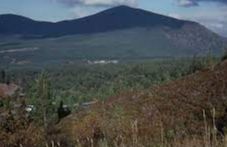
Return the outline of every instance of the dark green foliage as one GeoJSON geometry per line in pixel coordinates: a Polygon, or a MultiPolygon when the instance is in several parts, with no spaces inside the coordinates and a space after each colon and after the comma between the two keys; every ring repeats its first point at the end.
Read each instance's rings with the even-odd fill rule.
{"type": "Polygon", "coordinates": [[[58,109],[58,119],[59,121],[70,114],[71,112],[68,107],[64,107],[63,101],[61,101],[59,106],[58,109]]]}
{"type": "Polygon", "coordinates": [[[11,78],[9,74],[7,74],[5,83],[8,85],[11,83],[11,78]]]}
{"type": "MultiPolygon", "coordinates": [[[[104,100],[111,96],[113,96],[125,91],[145,89],[159,84],[167,81],[176,79],[181,77],[189,73],[190,68],[192,60],[190,59],[170,59],[162,60],[157,59],[155,60],[137,60],[125,62],[118,64],[97,65],[81,64],[65,65],[63,66],[59,65],[58,67],[54,66],[47,68],[48,76],[51,83],[52,95],[52,101],[56,103],[55,105],[59,104],[62,99],[66,104],[73,108],[76,103],[80,104],[84,102],[95,100],[104,100]]],[[[39,75],[40,71],[36,69],[25,69],[27,68],[19,69],[15,69],[10,71],[14,73],[13,77],[17,82],[19,78],[21,81],[27,92],[30,88],[31,97],[31,104],[37,104],[37,97],[40,97],[33,94],[37,92],[37,82],[33,82],[37,75],[39,75]]],[[[199,58],[194,60],[200,60],[199,58]]]]}
{"type": "Polygon", "coordinates": [[[12,79],[10,78],[12,78],[11,74],[7,69],[7,72],[4,68],[2,71],[1,69],[0,76],[0,83],[4,83],[8,85],[10,84],[12,79]]]}
{"type": "Polygon", "coordinates": [[[222,57],[221,60],[222,61],[223,61],[227,59],[227,50],[222,57]]]}
{"type": "MultiPolygon", "coordinates": [[[[103,101],[109,97],[114,96],[122,92],[140,90],[146,89],[166,82],[180,78],[188,74],[194,73],[195,71],[203,69],[207,67],[205,58],[198,58],[194,57],[193,59],[188,58],[176,59],[171,59],[137,60],[129,61],[117,64],[98,65],[78,64],[53,66],[46,69],[48,73],[48,79],[47,75],[43,76],[39,76],[38,80],[34,81],[40,73],[40,70],[35,68],[16,68],[10,70],[15,81],[23,80],[22,85],[29,94],[30,95],[29,104],[33,104],[38,108],[44,104],[40,95],[41,91],[38,91],[38,85],[41,84],[39,81],[43,78],[47,80],[46,84],[49,90],[49,96],[45,96],[50,100],[44,101],[50,107],[50,111],[54,113],[53,120],[57,118],[56,108],[62,100],[72,110],[77,110],[77,106],[85,102],[97,100],[103,101]],[[52,101],[55,104],[51,104],[52,101]]],[[[40,116],[40,113],[35,116],[40,116]]]]}
{"type": "Polygon", "coordinates": [[[0,101],[0,108],[3,107],[4,107],[4,103],[1,99],[0,101]]]}
{"type": "Polygon", "coordinates": [[[5,83],[6,81],[6,74],[5,70],[2,70],[1,73],[0,79],[0,83],[5,83]]]}
{"type": "Polygon", "coordinates": [[[227,59],[227,54],[222,57],[222,61],[223,61],[227,59]]]}
{"type": "Polygon", "coordinates": [[[3,69],[1,72],[1,82],[4,83],[5,79],[5,71],[3,69]]]}

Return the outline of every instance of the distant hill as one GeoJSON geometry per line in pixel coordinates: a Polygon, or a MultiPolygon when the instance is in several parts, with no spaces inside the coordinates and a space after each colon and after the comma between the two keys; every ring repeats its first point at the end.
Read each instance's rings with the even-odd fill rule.
{"type": "Polygon", "coordinates": [[[9,14],[4,15],[0,15],[0,34],[10,34],[29,35],[52,36],[58,36],[78,34],[86,34],[102,32],[138,27],[158,27],[163,26],[175,29],[178,29],[187,24],[195,24],[197,23],[187,21],[179,20],[161,15],[146,11],[145,10],[137,9],[125,6],[120,6],[118,7],[112,8],[94,15],[78,19],[58,22],[57,23],[45,22],[36,21],[25,17],[9,14]]]}
{"type": "Polygon", "coordinates": [[[125,6],[118,6],[90,16],[78,19],[58,22],[55,23],[35,21],[31,19],[20,16],[10,14],[4,15],[0,15],[0,56],[1,63],[21,64],[38,63],[42,62],[47,63],[56,63],[81,59],[129,59],[167,57],[186,57],[196,55],[204,55],[211,51],[215,55],[219,55],[223,53],[223,49],[227,46],[226,40],[222,37],[214,33],[203,26],[195,22],[180,20],[146,11],[125,6]]]}

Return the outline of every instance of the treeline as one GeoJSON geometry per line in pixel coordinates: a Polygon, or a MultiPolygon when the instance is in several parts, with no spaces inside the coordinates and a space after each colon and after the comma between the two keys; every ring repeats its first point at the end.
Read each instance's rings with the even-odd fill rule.
{"type": "MultiPolygon", "coordinates": [[[[195,58],[179,59],[170,59],[160,60],[162,59],[147,60],[140,62],[135,61],[131,62],[116,64],[98,65],[94,65],[80,64],[63,66],[48,68],[45,70],[48,74],[49,81],[50,81],[53,93],[54,100],[58,103],[62,100],[67,104],[73,108],[73,105],[95,100],[104,100],[111,96],[115,95],[122,92],[133,90],[142,90],[163,83],[167,81],[174,80],[197,71],[203,68],[206,68],[210,63],[207,58],[195,58]]],[[[35,79],[37,79],[41,71],[39,70],[28,68],[30,69],[21,69],[9,70],[12,80],[18,83],[23,86],[28,96],[35,92],[34,91],[35,79]]],[[[212,57],[211,61],[214,62],[217,60],[212,57]]]]}

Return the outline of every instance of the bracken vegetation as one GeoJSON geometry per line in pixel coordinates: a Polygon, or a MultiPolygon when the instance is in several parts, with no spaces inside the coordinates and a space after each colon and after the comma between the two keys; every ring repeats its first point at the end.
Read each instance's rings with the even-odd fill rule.
{"type": "Polygon", "coordinates": [[[226,100],[227,94],[226,88],[227,82],[227,61],[225,60],[214,66],[214,59],[205,60],[201,59],[185,60],[157,61],[119,65],[91,66],[84,68],[81,67],[65,76],[69,69],[61,72],[55,69],[55,72],[41,73],[35,71],[32,75],[17,72],[17,69],[7,71],[6,74],[11,74],[11,80],[26,79],[22,84],[25,88],[26,95],[15,94],[14,96],[1,98],[0,117],[1,122],[0,127],[0,146],[7,147],[15,146],[26,147],[35,146],[40,147],[44,146],[59,147],[89,146],[94,147],[131,146],[140,147],[166,147],[170,146],[177,147],[193,147],[217,147],[226,145],[225,130],[226,130],[227,118],[226,110],[227,106],[226,100]],[[67,104],[72,113],[64,118],[59,119],[56,112],[61,102],[67,104]],[[74,100],[79,95],[68,94],[68,97],[62,93],[71,91],[77,91],[77,90],[87,94],[81,96],[81,99],[74,100]],[[30,112],[25,111],[28,105],[34,105],[34,111],[30,112]],[[110,90],[115,92],[108,92],[100,95],[101,91],[110,90]],[[64,76],[67,80],[71,79],[71,83],[63,82],[64,76]],[[90,98],[82,99],[94,94],[96,99],[90,98]],[[37,75],[39,75],[36,81],[32,82],[37,75]],[[113,88],[121,87],[114,91],[113,88]],[[68,91],[68,87],[73,87],[68,91]],[[76,74],[78,77],[73,78],[76,74]],[[91,90],[92,87],[97,88],[91,90]]]}

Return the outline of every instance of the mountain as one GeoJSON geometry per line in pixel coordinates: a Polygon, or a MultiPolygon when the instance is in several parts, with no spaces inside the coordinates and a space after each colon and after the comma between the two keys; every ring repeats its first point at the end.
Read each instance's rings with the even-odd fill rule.
{"type": "Polygon", "coordinates": [[[111,31],[115,30],[132,28],[137,27],[157,27],[162,26],[169,27],[175,29],[181,28],[184,24],[196,24],[193,22],[179,20],[161,15],[150,12],[144,10],[132,8],[125,6],[120,6],[118,7],[112,8],[94,15],[74,20],[63,21],[55,23],[47,22],[42,22],[33,20],[25,17],[9,14],[4,15],[0,15],[0,34],[11,34],[30,35],[53,36],[58,36],[78,34],[87,34],[94,33],[111,31]]]}
{"type": "Polygon", "coordinates": [[[43,35],[49,33],[48,29],[51,28],[52,24],[53,23],[45,22],[41,22],[35,21],[31,19],[21,16],[10,14],[6,14],[4,15],[0,15],[0,35],[43,35]]]}
{"type": "Polygon", "coordinates": [[[180,20],[139,9],[123,6],[118,6],[84,18],[64,21],[54,23],[37,21],[24,17],[10,14],[0,15],[0,60],[2,64],[8,63],[15,64],[46,63],[55,63],[78,60],[91,59],[133,59],[165,57],[187,57],[195,55],[205,55],[209,52],[211,52],[215,55],[219,55],[223,53],[224,48],[227,46],[226,39],[214,33],[203,26],[195,22],[180,20]]]}

